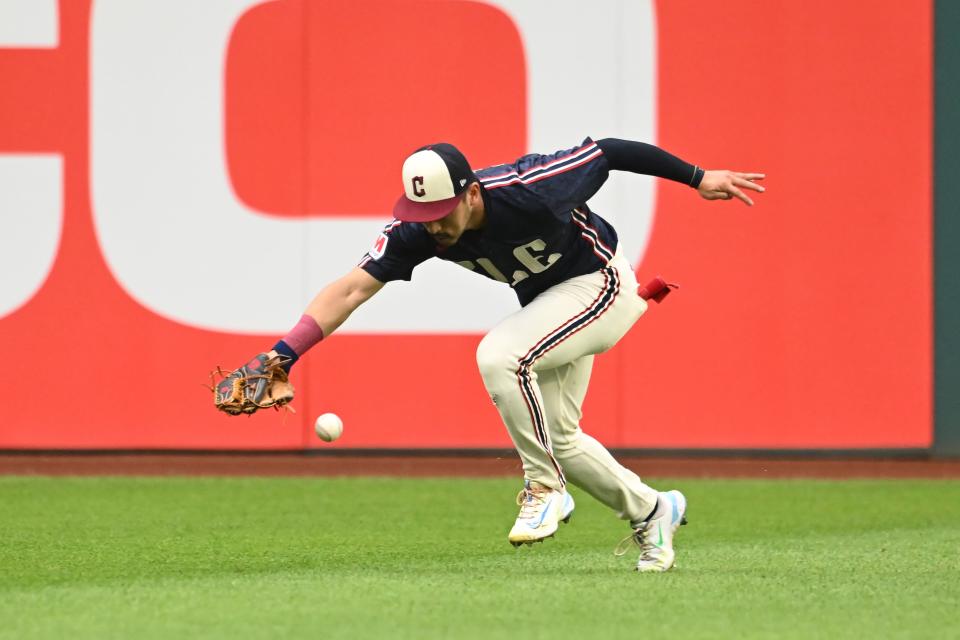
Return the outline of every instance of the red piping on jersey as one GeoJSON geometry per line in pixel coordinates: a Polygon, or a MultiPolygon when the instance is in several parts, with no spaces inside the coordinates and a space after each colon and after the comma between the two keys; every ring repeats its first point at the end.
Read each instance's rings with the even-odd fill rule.
{"type": "Polygon", "coordinates": [[[533,167],[527,170],[522,174],[518,174],[515,170],[495,176],[484,178],[485,181],[491,181],[501,179],[513,175],[517,175],[522,178],[532,172],[550,168],[555,165],[566,161],[582,152],[597,146],[595,141],[574,150],[562,157],[554,160],[546,164],[533,167]]]}
{"type": "MultiPolygon", "coordinates": [[[[602,155],[602,151],[598,148],[595,152],[576,162],[552,171],[547,172],[529,179],[524,179],[522,175],[510,180],[496,184],[488,184],[488,182],[507,177],[512,174],[505,174],[499,178],[489,179],[484,179],[483,186],[488,190],[519,183],[526,184],[531,184],[546,178],[561,174],[578,167],[602,155]]],[[[524,176],[534,171],[540,170],[540,168],[529,170],[523,174],[524,176]]]]}
{"type": "Polygon", "coordinates": [[[574,208],[572,218],[575,223],[583,229],[582,236],[592,243],[593,247],[593,252],[604,261],[608,261],[613,258],[614,252],[601,241],[599,233],[596,228],[586,224],[587,219],[586,215],[577,208],[574,208]],[[603,255],[596,250],[598,246],[603,251],[607,252],[608,255],[603,255]]]}

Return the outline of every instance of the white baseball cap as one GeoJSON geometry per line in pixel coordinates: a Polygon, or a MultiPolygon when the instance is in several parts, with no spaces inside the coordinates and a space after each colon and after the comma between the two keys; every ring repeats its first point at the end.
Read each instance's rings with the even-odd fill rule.
{"type": "Polygon", "coordinates": [[[409,222],[424,222],[436,220],[446,216],[457,206],[460,197],[469,185],[477,179],[464,155],[454,146],[448,143],[437,143],[420,148],[405,160],[402,171],[405,193],[399,198],[394,207],[394,217],[399,220],[409,222]]]}

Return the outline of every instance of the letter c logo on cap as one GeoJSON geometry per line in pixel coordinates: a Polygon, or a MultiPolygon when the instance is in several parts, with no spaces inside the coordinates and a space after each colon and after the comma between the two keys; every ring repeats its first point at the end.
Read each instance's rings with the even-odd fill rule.
{"type": "Polygon", "coordinates": [[[426,195],[425,191],[422,186],[424,183],[424,178],[421,176],[416,176],[412,178],[413,193],[418,197],[422,197],[426,195]]]}

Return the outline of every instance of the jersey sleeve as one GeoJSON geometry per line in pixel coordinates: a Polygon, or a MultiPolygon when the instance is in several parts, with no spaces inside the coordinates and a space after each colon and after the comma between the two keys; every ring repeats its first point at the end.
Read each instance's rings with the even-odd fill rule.
{"type": "Polygon", "coordinates": [[[502,165],[484,170],[479,177],[486,190],[508,189],[516,201],[528,204],[538,203],[560,217],[573,209],[586,203],[601,187],[609,176],[609,166],[601,148],[592,139],[588,138],[577,147],[560,151],[549,155],[533,154],[521,157],[514,165],[502,165]]]}
{"type": "Polygon", "coordinates": [[[436,253],[426,233],[419,225],[394,220],[379,233],[372,246],[357,265],[377,280],[384,283],[396,280],[411,280],[413,269],[436,253]]]}
{"type": "Polygon", "coordinates": [[[664,178],[688,185],[694,188],[698,187],[704,175],[704,170],[698,166],[691,164],[656,146],[642,142],[610,138],[597,141],[605,156],[610,170],[621,170],[664,178]]]}

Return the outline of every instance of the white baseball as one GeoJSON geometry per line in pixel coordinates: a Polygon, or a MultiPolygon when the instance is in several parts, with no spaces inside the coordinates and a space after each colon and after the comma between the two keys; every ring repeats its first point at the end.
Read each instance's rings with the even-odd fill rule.
{"type": "Polygon", "coordinates": [[[324,413],[317,418],[315,422],[315,431],[319,438],[326,442],[331,442],[336,440],[342,435],[343,427],[343,423],[340,417],[333,413],[324,413]]]}

